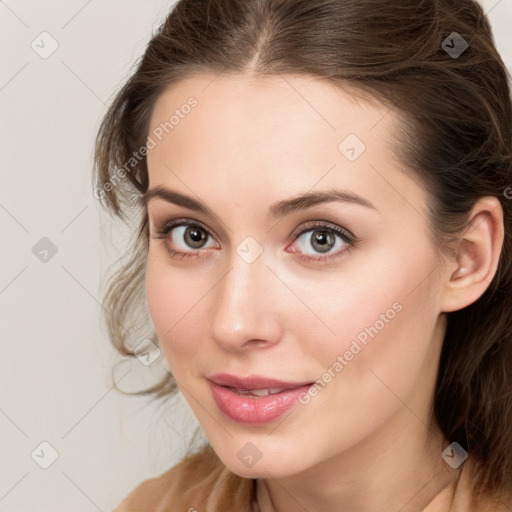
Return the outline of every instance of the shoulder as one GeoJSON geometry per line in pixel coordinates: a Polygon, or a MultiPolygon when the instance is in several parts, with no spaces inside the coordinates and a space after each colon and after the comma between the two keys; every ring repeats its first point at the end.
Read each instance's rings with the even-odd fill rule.
{"type": "Polygon", "coordinates": [[[204,511],[250,511],[254,488],[254,480],[240,477],[229,470],[219,459],[209,444],[200,452],[186,458],[176,465],[159,476],[146,480],[133,489],[114,510],[114,512],[163,512],[175,510],[181,510],[185,512],[204,511]]]}

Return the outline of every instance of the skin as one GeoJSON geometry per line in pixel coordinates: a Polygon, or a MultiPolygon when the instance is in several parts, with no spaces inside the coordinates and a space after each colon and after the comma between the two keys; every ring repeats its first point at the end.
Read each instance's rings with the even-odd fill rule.
{"type": "Polygon", "coordinates": [[[449,443],[430,419],[430,408],[446,324],[446,313],[473,303],[483,293],[494,275],[503,238],[502,211],[496,198],[485,198],[476,205],[468,228],[452,256],[438,254],[427,226],[426,193],[414,175],[398,163],[390,148],[391,133],[398,120],[394,112],[314,78],[304,76],[256,78],[247,75],[193,76],[161,94],[151,116],[150,129],[154,129],[193,95],[199,103],[148,154],[150,190],[160,185],[202,201],[214,212],[214,217],[156,198],[149,199],[150,237],[146,282],[149,311],[173,376],[222,462],[238,475],[258,479],[258,495],[269,499],[275,511],[313,510],[345,512],[397,510],[418,511],[458,475],[440,456],[449,443]],[[239,425],[223,415],[213,401],[205,376],[223,372],[240,376],[261,375],[292,382],[317,380],[350,347],[352,341],[397,303],[403,307],[317,395],[268,425],[253,426],[239,425]],[[342,188],[371,202],[375,209],[348,202],[323,203],[270,221],[266,215],[271,204],[306,192],[342,188]],[[312,225],[327,223],[347,229],[358,239],[353,248],[336,235],[337,243],[325,254],[311,243],[312,225]],[[185,244],[182,227],[163,235],[156,233],[166,222],[184,217],[201,224],[209,236],[203,249],[185,244]],[[351,163],[337,147],[351,132],[366,144],[366,150],[351,163]],[[263,251],[251,264],[237,255],[237,248],[248,235],[255,239],[263,251]],[[236,455],[250,441],[263,456],[249,468],[236,455]],[[181,259],[169,253],[170,248],[197,255],[181,259]],[[309,229],[296,240],[292,234],[309,229]],[[327,253],[339,256],[326,262],[327,253]],[[307,262],[307,255],[320,258],[307,262]]]}

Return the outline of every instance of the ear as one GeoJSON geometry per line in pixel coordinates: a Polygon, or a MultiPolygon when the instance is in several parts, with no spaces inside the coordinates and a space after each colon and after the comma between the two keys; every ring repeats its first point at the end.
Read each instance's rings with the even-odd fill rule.
{"type": "Polygon", "coordinates": [[[496,272],[503,243],[504,233],[503,210],[497,197],[489,196],[480,199],[475,205],[471,212],[468,225],[460,237],[458,247],[446,266],[447,279],[441,298],[441,312],[447,312],[459,310],[473,303],[483,294],[490,284],[496,272]]]}

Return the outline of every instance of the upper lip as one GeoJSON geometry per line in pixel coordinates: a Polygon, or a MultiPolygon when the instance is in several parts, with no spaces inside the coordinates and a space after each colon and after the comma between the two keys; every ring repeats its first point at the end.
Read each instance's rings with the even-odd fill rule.
{"type": "Polygon", "coordinates": [[[288,382],[256,375],[244,377],[240,377],[224,373],[209,376],[208,379],[218,385],[231,387],[242,390],[269,389],[291,389],[300,387],[306,385],[312,384],[312,381],[294,382],[288,382]]]}

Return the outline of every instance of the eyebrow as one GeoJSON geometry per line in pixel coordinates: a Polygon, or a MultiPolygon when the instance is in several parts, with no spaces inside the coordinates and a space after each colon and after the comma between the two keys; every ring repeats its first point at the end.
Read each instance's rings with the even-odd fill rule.
{"type": "MultiPolygon", "coordinates": [[[[324,191],[307,192],[287,200],[282,200],[274,203],[269,207],[268,216],[269,220],[277,219],[298,211],[310,208],[316,205],[337,202],[342,202],[354,204],[378,211],[376,207],[368,200],[349,191],[341,189],[332,189],[324,191]]],[[[175,204],[206,215],[206,216],[217,217],[210,208],[200,201],[188,196],[166,188],[162,186],[158,186],[148,190],[140,199],[141,204],[145,206],[154,198],[158,198],[170,203],[175,204]]]]}

